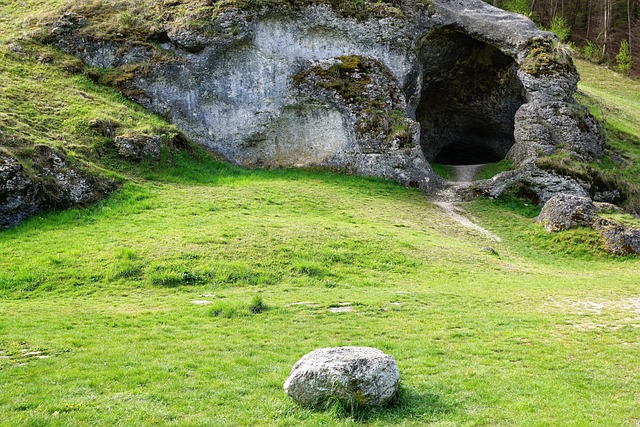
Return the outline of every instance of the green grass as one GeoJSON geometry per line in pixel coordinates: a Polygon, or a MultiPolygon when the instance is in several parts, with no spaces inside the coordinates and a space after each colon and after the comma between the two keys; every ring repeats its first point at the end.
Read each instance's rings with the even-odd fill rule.
{"type": "Polygon", "coordinates": [[[476,173],[475,180],[480,180],[489,179],[502,172],[510,170],[513,168],[513,164],[509,159],[504,159],[497,162],[487,164],[481,167],[476,173]]]}
{"type": "Polygon", "coordinates": [[[634,80],[601,66],[598,66],[583,60],[575,60],[581,76],[579,90],[596,101],[596,105],[592,106],[595,113],[601,118],[606,118],[607,123],[619,131],[636,136],[640,135],[640,81],[634,80]]]}
{"type": "Polygon", "coordinates": [[[474,202],[465,206],[481,225],[503,238],[499,243],[459,226],[420,192],[382,180],[343,176],[317,171],[248,171],[215,161],[202,152],[165,154],[159,166],[122,164],[86,124],[92,119],[116,119],[125,130],[166,129],[164,121],[75,73],[75,60],[45,47],[23,56],[11,50],[8,40],[20,36],[26,16],[59,8],[61,1],[0,2],[0,125],[3,148],[25,152],[38,142],[63,147],[74,156],[127,178],[128,182],[108,199],[92,207],[39,215],[0,236],[0,426],[172,425],[179,426],[425,426],[635,426],[640,419],[637,344],[640,321],[637,282],[640,272],[639,257],[615,257],[602,252],[598,236],[587,229],[549,235],[530,220],[540,209],[512,196],[474,202]],[[351,414],[344,411],[315,412],[299,408],[281,390],[293,364],[306,353],[322,346],[365,345],[376,347],[396,357],[402,377],[399,400],[391,407],[351,414]],[[328,309],[349,305],[351,312],[333,313],[328,309]]]}
{"type": "Polygon", "coordinates": [[[618,175],[629,182],[636,184],[640,183],[640,81],[630,79],[601,66],[597,66],[585,61],[578,60],[576,63],[581,75],[581,81],[579,85],[580,93],[576,97],[578,101],[588,105],[593,115],[603,122],[607,135],[607,145],[613,157],[609,156],[605,161],[596,166],[605,171],[618,175]]]}
{"type": "Polygon", "coordinates": [[[244,171],[211,161],[184,161],[177,166],[164,165],[146,173],[149,179],[129,184],[99,206],[36,217],[0,235],[0,384],[1,425],[437,425],[567,425],[627,425],[640,416],[637,405],[639,378],[628,373],[640,370],[634,344],[637,340],[637,285],[640,263],[635,257],[617,258],[602,253],[588,231],[547,235],[528,218],[536,213],[517,200],[479,201],[467,206],[480,222],[504,239],[496,243],[458,226],[419,192],[380,180],[301,171],[244,171]],[[400,400],[392,407],[351,415],[339,411],[317,412],[300,409],[281,390],[296,359],[317,347],[360,344],[377,347],[397,358],[403,380],[400,400]],[[181,183],[175,178],[192,167],[201,173],[181,183]],[[328,309],[348,302],[352,312],[332,313],[328,309]],[[250,307],[268,307],[256,315],[250,307]],[[495,255],[483,250],[492,245],[495,255]]]}
{"type": "Polygon", "coordinates": [[[454,178],[454,171],[449,165],[445,165],[436,163],[432,163],[431,166],[434,172],[442,178],[448,180],[450,180],[454,178]]]}

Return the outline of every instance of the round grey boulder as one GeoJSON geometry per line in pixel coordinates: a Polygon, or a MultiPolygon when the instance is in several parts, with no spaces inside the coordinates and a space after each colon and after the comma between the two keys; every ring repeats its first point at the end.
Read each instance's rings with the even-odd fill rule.
{"type": "Polygon", "coordinates": [[[394,358],[377,349],[368,347],[339,347],[318,349],[304,356],[295,364],[289,377],[284,384],[285,392],[295,401],[302,406],[320,409],[326,408],[336,400],[349,407],[360,406],[371,406],[384,405],[396,397],[398,388],[399,376],[398,368],[394,358]]]}
{"type": "Polygon", "coordinates": [[[584,226],[591,226],[597,215],[597,209],[593,202],[587,197],[583,197],[564,193],[560,193],[550,198],[545,204],[536,221],[544,225],[547,232],[556,232],[584,226]]]}

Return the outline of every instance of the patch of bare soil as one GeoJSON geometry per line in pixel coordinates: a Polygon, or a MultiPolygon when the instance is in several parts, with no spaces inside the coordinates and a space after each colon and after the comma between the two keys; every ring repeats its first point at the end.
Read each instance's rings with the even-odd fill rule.
{"type": "Polygon", "coordinates": [[[571,300],[567,299],[559,300],[553,300],[553,305],[564,311],[568,311],[575,318],[567,320],[567,324],[575,328],[585,330],[602,329],[615,330],[627,327],[640,328],[640,296],[617,300],[571,300]]]}

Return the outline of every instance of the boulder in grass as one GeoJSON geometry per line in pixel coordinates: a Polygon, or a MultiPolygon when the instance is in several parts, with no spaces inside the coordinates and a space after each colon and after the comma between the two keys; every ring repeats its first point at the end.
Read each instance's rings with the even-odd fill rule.
{"type": "Polygon", "coordinates": [[[597,209],[590,198],[578,196],[571,194],[561,193],[554,196],[547,201],[537,219],[545,228],[547,232],[556,232],[584,226],[591,226],[597,215],[597,209]]]}
{"type": "Polygon", "coordinates": [[[640,229],[631,227],[614,220],[603,218],[598,218],[594,223],[594,228],[601,232],[601,239],[607,251],[617,255],[623,255],[635,254],[640,255],[640,229]]]}
{"type": "Polygon", "coordinates": [[[302,406],[319,409],[325,409],[333,402],[337,401],[350,408],[383,405],[393,400],[397,394],[399,378],[399,371],[394,358],[377,349],[368,347],[338,347],[318,349],[304,356],[295,364],[289,377],[284,384],[285,391],[295,401],[302,406]]]}

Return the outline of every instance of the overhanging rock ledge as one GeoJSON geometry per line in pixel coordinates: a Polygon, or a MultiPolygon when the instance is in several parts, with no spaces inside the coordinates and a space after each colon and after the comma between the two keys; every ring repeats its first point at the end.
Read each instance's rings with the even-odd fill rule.
{"type": "Polygon", "coordinates": [[[542,154],[552,154],[560,148],[585,161],[601,157],[605,138],[598,124],[585,108],[573,101],[579,75],[554,34],[538,30],[528,18],[497,9],[480,0],[434,0],[430,2],[405,2],[386,16],[346,17],[324,4],[254,10],[228,10],[214,17],[207,32],[166,24],[165,30],[148,35],[148,44],[123,38],[104,40],[92,33],[90,18],[69,12],[51,26],[51,41],[91,66],[122,69],[117,85],[125,95],[169,119],[190,138],[228,161],[247,167],[327,167],[338,171],[389,178],[433,193],[445,184],[431,169],[431,162],[463,164],[492,162],[508,157],[517,168],[503,179],[484,181],[476,190],[494,196],[515,182],[537,176],[534,188],[542,202],[557,189],[585,194],[587,184],[537,169],[535,159],[542,154]]]}

